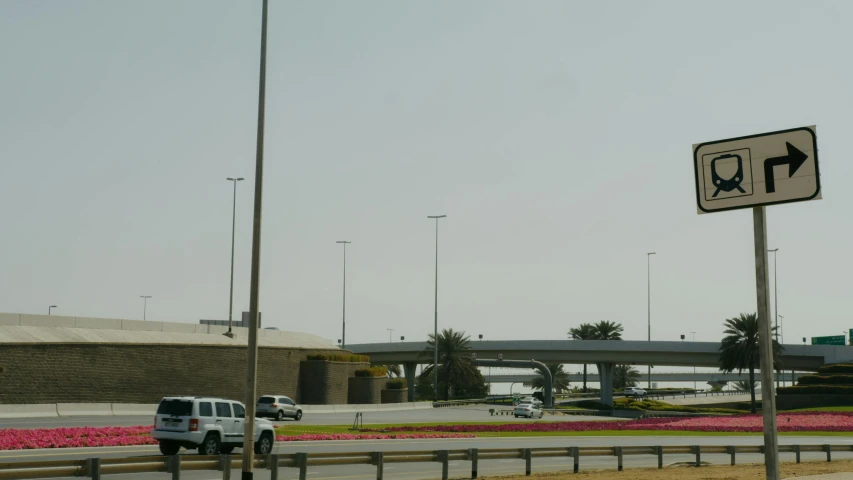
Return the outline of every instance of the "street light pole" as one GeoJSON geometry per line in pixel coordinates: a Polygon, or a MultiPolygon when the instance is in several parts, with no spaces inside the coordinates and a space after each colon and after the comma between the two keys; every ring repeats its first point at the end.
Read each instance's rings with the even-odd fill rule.
{"type": "Polygon", "coordinates": [[[53,308],[57,308],[57,306],[55,305],[51,305],[50,304],[49,309],[48,315],[51,315],[51,309],[53,308]]]}
{"type": "Polygon", "coordinates": [[[389,331],[389,343],[391,343],[393,341],[392,338],[393,333],[395,329],[391,328],[387,328],[385,329],[389,331]]]}
{"type": "MultiPolygon", "coordinates": [[[[696,369],[695,364],[693,368],[694,378],[694,393],[695,395],[697,389],[696,376],[695,378],[696,373],[696,369]]],[[[692,335],[692,342],[695,343],[695,333],[697,332],[690,332],[692,335]]]]}
{"type": "MultiPolygon", "coordinates": [[[[647,282],[648,292],[647,297],[648,315],[648,341],[651,342],[651,325],[650,302],[650,260],[651,256],[656,254],[656,252],[647,252],[647,282]]],[[[652,386],[651,381],[651,364],[648,367],[648,389],[651,389],[652,386]]]]}
{"type": "Polygon", "coordinates": [[[342,346],[341,348],[345,348],[346,344],[345,338],[346,326],[345,318],[346,312],[346,245],[352,243],[344,240],[345,241],[335,241],[339,244],[343,244],[343,295],[342,306],[342,336],[341,340],[342,346]]]}
{"type": "Polygon", "coordinates": [[[232,327],[233,295],[234,271],[235,234],[236,218],[236,190],[237,182],[245,180],[243,177],[235,177],[237,178],[228,177],[227,180],[233,182],[232,224],[231,266],[230,275],[230,282],[228,327],[228,331],[225,335],[233,338],[232,327]]]}
{"type": "Polygon", "coordinates": [[[266,67],[268,0],[262,0],[261,46],[260,51],[258,112],[256,146],[256,157],[252,248],[252,255],[250,281],[249,332],[247,350],[247,377],[243,447],[242,456],[242,480],[253,480],[255,419],[256,407],[258,340],[260,257],[262,214],[263,160],[265,108],[265,89],[266,67]]]}
{"type": "Polygon", "coordinates": [[[144,299],[144,305],[143,318],[144,322],[146,320],[147,308],[147,301],[150,297],[151,299],[153,297],[149,295],[142,295],[139,297],[144,299]]]}
{"type": "MultiPolygon", "coordinates": [[[[778,299],[778,288],[777,265],[776,260],[777,256],[778,248],[774,249],[768,249],[768,252],[774,253],[774,305],[775,321],[774,323],[775,339],[778,344],[779,340],[778,299]]],[[[780,384],[779,377],[780,376],[776,375],[776,387],[779,388],[780,384]]]]}
{"type": "Polygon", "coordinates": [[[438,344],[437,321],[438,316],[437,307],[438,285],[438,220],[447,216],[445,215],[438,215],[434,216],[429,216],[426,218],[435,219],[436,221],[436,235],[435,274],[435,297],[434,310],[434,363],[433,367],[434,385],[434,401],[438,401],[438,344]]]}

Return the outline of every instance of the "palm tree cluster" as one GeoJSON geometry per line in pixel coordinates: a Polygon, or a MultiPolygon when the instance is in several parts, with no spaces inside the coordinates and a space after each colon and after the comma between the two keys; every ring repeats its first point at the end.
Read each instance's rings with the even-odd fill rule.
{"type": "MultiPolygon", "coordinates": [[[[552,380],[552,387],[555,393],[562,393],[569,390],[569,374],[563,370],[563,364],[546,364],[551,374],[552,380]]],[[[544,376],[540,375],[533,379],[530,386],[535,390],[544,390],[544,376]]]]}
{"type": "MultiPolygon", "coordinates": [[[[570,329],[568,333],[569,337],[574,340],[622,340],[621,336],[624,330],[621,324],[614,322],[602,320],[593,324],[589,323],[581,323],[578,327],[570,329]]],[[[587,364],[583,364],[583,391],[587,392],[587,364]]]]}
{"type": "MultiPolygon", "coordinates": [[[[759,320],[756,313],[747,314],[741,313],[739,316],[725,320],[725,334],[720,347],[719,365],[722,372],[729,373],[736,370],[740,373],[744,370],[749,370],[749,379],[745,386],[749,389],[751,396],[751,410],[753,414],[757,412],[755,393],[756,382],[755,377],[755,369],[760,367],[759,352],[759,320]]],[[[779,360],[782,348],[774,338],[772,342],[773,348],[774,368],[781,368],[779,360]]]]}
{"type": "MultiPolygon", "coordinates": [[[[463,332],[445,329],[438,335],[438,368],[434,365],[430,364],[425,367],[419,378],[421,384],[432,383],[434,372],[438,371],[438,384],[443,393],[444,400],[448,400],[452,397],[457,398],[474,396],[478,397],[486,395],[485,379],[471,360],[470,352],[470,337],[463,332]]],[[[434,335],[430,335],[427,346],[421,355],[428,358],[433,358],[436,341],[434,335]]]]}

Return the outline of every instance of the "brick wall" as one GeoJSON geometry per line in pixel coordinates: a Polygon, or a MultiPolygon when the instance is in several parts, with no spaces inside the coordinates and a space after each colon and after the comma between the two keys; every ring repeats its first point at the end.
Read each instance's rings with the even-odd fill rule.
{"type": "Polygon", "coordinates": [[[348,396],[348,379],[353,376],[356,369],[369,367],[369,363],[359,363],[305,360],[301,362],[299,370],[302,404],[346,404],[348,396]]]}
{"type": "MultiPolygon", "coordinates": [[[[0,376],[0,403],[75,403],[79,402],[156,403],[165,395],[194,395],[213,396],[245,401],[247,347],[176,345],[39,344],[35,345],[0,345],[0,365],[6,368],[0,376]]],[[[310,350],[261,347],[259,351],[257,394],[286,394],[299,401],[299,365],[311,353],[340,353],[340,350],[310,350]]]]}
{"type": "Polygon", "coordinates": [[[408,402],[408,389],[382,389],[381,392],[381,403],[385,404],[388,403],[404,403],[408,402]]]}
{"type": "Polygon", "coordinates": [[[381,403],[381,392],[388,379],[384,376],[380,377],[352,377],[348,379],[348,389],[347,404],[377,404],[381,403]]]}

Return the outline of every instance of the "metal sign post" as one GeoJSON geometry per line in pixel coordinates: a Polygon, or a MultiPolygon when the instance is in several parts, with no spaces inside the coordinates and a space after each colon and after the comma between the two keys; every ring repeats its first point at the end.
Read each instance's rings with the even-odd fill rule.
{"type": "Polygon", "coordinates": [[[755,262],[759,332],[759,348],[762,403],[765,462],[766,476],[767,480],[780,480],[774,376],[772,332],[770,317],[769,281],[765,206],[753,207],[755,262]]]}
{"type": "Polygon", "coordinates": [[[700,214],[747,208],[753,209],[759,348],[766,476],[767,480],[780,480],[774,376],[773,343],[770,313],[768,258],[765,206],[820,199],[821,194],[817,144],[815,126],[811,126],[703,143],[693,146],[693,156],[697,207],[700,214]]]}

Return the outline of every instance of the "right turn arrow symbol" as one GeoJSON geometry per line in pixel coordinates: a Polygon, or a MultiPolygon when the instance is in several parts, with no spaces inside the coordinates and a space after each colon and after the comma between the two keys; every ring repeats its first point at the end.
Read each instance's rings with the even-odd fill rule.
{"type": "Polygon", "coordinates": [[[788,154],[784,156],[769,158],[765,160],[764,167],[766,190],[767,194],[775,192],[775,181],[773,167],[789,164],[788,178],[792,178],[795,173],[804,163],[808,157],[807,155],[795,147],[790,143],[786,141],[786,145],[788,154]]]}

